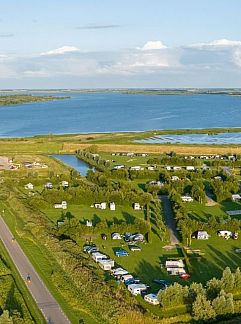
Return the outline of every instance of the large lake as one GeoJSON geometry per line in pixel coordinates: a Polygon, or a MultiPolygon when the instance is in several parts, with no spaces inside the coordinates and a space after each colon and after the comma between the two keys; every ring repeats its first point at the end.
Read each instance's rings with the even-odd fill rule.
{"type": "MultiPolygon", "coordinates": [[[[15,106],[0,107],[0,119],[1,123],[0,132],[0,137],[22,137],[52,133],[53,134],[95,132],[130,131],[141,131],[155,129],[174,129],[197,128],[232,127],[241,127],[241,97],[236,97],[221,95],[165,95],[140,95],[113,93],[68,93],[72,98],[66,100],[19,105],[15,106]]],[[[58,93],[53,95],[66,96],[58,93]]]]}

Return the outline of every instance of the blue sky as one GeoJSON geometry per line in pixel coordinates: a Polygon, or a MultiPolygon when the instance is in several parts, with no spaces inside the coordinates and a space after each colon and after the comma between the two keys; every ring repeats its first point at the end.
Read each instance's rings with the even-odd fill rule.
{"type": "Polygon", "coordinates": [[[80,88],[103,87],[241,87],[241,22],[240,18],[241,8],[241,0],[170,0],[166,1],[158,0],[123,0],[119,1],[103,0],[59,0],[23,1],[12,0],[4,3],[0,2],[0,88],[80,88]]]}

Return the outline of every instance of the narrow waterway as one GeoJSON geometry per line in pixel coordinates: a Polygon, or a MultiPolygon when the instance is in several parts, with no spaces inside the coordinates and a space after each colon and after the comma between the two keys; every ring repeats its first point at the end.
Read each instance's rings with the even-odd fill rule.
{"type": "Polygon", "coordinates": [[[90,171],[91,167],[91,166],[85,162],[79,159],[74,155],[66,154],[53,154],[51,156],[59,160],[65,164],[78,171],[82,176],[86,176],[89,169],[90,171]]]}

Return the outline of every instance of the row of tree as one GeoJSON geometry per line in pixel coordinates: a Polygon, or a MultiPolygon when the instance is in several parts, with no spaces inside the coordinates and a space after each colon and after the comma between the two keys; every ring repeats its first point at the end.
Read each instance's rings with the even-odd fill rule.
{"type": "Polygon", "coordinates": [[[158,294],[158,299],[162,307],[176,307],[182,305],[186,305],[191,311],[192,315],[195,320],[202,321],[213,319],[224,319],[235,313],[235,305],[234,294],[239,294],[241,291],[241,273],[239,267],[233,274],[229,268],[226,268],[223,272],[222,278],[218,279],[214,278],[208,281],[204,287],[201,283],[193,283],[189,286],[183,286],[177,283],[175,283],[164,290],[160,290],[158,294]]]}

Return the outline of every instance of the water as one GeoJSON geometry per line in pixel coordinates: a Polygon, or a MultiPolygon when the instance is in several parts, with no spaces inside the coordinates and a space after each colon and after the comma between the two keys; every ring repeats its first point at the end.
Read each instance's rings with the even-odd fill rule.
{"type": "Polygon", "coordinates": [[[177,134],[161,135],[146,139],[135,141],[139,143],[158,144],[169,143],[174,144],[178,143],[189,144],[241,144],[241,133],[239,132],[229,132],[227,133],[222,133],[207,135],[209,134],[177,134]]]}
{"type": "MultiPolygon", "coordinates": [[[[0,107],[0,119],[1,123],[0,132],[0,137],[23,137],[48,134],[57,134],[93,132],[136,131],[140,131],[156,129],[175,129],[198,128],[231,127],[241,127],[241,97],[228,96],[222,95],[169,95],[165,96],[159,95],[132,95],[116,93],[66,93],[72,98],[58,101],[35,103],[4,107],[0,107]]],[[[51,95],[59,95],[64,96],[65,94],[56,93],[51,95]]]]}
{"type": "Polygon", "coordinates": [[[53,154],[51,156],[56,158],[61,161],[65,164],[71,167],[79,172],[82,176],[86,176],[89,169],[90,171],[91,167],[85,162],[79,159],[74,155],[62,154],[53,154]]]}

